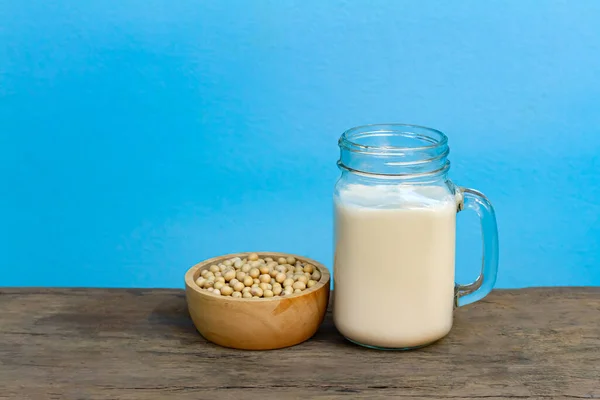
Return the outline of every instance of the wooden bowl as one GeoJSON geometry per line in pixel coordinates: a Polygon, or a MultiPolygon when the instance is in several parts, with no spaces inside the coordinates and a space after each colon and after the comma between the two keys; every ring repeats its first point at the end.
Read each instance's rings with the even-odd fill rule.
{"type": "Polygon", "coordinates": [[[269,298],[235,298],[228,296],[217,296],[204,289],[200,289],[195,283],[202,270],[207,269],[212,265],[234,257],[246,258],[250,253],[230,254],[206,260],[190,268],[185,275],[186,295],[189,312],[194,324],[201,335],[209,341],[225,347],[250,350],[262,350],[283,348],[301,343],[313,336],[324,319],[328,304],[330,285],[330,274],[326,267],[316,261],[295,255],[281,253],[259,252],[260,258],[271,257],[275,259],[292,255],[298,260],[312,264],[320,270],[321,278],[314,286],[299,293],[283,297],[277,296],[269,298]]]}

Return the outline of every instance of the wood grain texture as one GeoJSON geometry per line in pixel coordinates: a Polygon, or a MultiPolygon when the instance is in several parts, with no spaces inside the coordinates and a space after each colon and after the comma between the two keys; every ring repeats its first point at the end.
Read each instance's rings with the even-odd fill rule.
{"type": "MultiPolygon", "coordinates": [[[[246,258],[250,253],[237,253],[213,258],[197,264],[188,270],[185,275],[186,297],[189,313],[197,329],[204,337],[212,342],[226,347],[249,350],[264,350],[288,347],[305,341],[314,335],[325,317],[328,305],[330,285],[330,274],[327,268],[314,260],[294,255],[297,260],[314,265],[321,273],[321,278],[316,285],[299,293],[283,297],[277,296],[270,298],[253,299],[235,298],[228,296],[217,296],[206,290],[200,288],[194,283],[202,271],[210,266],[234,257],[246,258]]],[[[257,253],[261,258],[266,257],[278,258],[291,256],[289,253],[257,253]]]]}
{"type": "Polygon", "coordinates": [[[206,342],[196,331],[188,314],[183,290],[0,289],[0,398],[19,399],[253,399],[317,398],[322,399],[354,398],[465,399],[551,399],[600,398],[600,288],[541,288],[494,292],[482,301],[457,310],[454,328],[446,338],[424,349],[408,352],[386,352],[366,349],[348,343],[334,330],[330,313],[314,338],[295,347],[265,352],[226,349],[206,342]]]}

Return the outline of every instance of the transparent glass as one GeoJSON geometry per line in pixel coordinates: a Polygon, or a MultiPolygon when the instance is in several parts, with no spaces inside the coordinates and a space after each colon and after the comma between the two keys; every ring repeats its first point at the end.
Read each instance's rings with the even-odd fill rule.
{"type": "Polygon", "coordinates": [[[334,284],[334,322],[341,334],[351,341],[364,346],[382,349],[410,349],[425,346],[445,336],[451,330],[454,308],[482,299],[491,291],[495,283],[498,263],[498,239],[495,215],[491,204],[485,196],[476,190],[455,186],[447,177],[450,166],[448,140],[442,132],[430,128],[400,124],[359,126],[346,131],[339,139],[341,175],[334,189],[335,229],[334,284]],[[470,284],[455,284],[456,213],[467,209],[475,211],[480,218],[483,243],[481,274],[470,284]]]}

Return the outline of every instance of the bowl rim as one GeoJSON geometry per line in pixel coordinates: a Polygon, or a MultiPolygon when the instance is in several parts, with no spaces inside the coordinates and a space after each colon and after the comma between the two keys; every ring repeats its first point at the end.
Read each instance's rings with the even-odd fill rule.
{"type": "Polygon", "coordinates": [[[213,257],[200,262],[189,268],[185,274],[185,281],[186,287],[203,296],[206,296],[212,299],[217,299],[240,302],[263,302],[280,301],[286,299],[293,299],[298,298],[316,291],[329,284],[331,275],[329,270],[322,264],[310,258],[290,253],[273,252],[265,251],[255,251],[251,252],[244,252],[234,253],[213,257]],[[236,257],[240,257],[249,255],[255,253],[262,257],[286,257],[291,256],[314,265],[319,268],[321,275],[321,279],[312,287],[302,291],[303,292],[285,296],[276,296],[269,298],[236,298],[229,296],[217,296],[206,290],[200,289],[196,284],[194,278],[194,274],[199,270],[205,267],[208,267],[218,261],[230,259],[236,257]]]}

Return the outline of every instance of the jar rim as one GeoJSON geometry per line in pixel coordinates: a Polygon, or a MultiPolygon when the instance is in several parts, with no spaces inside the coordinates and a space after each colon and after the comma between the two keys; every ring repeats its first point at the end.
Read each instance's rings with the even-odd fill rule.
{"type": "Polygon", "coordinates": [[[414,124],[396,123],[379,123],[357,126],[349,129],[342,133],[338,142],[339,147],[349,151],[363,153],[387,154],[401,152],[415,152],[431,150],[443,146],[447,146],[448,138],[444,133],[436,129],[414,124]],[[379,136],[384,133],[400,136],[415,138],[431,144],[412,146],[377,145],[357,143],[357,139],[379,136]]]}

